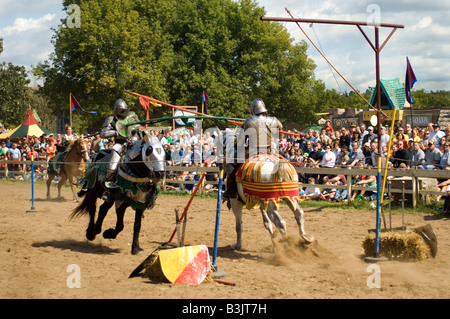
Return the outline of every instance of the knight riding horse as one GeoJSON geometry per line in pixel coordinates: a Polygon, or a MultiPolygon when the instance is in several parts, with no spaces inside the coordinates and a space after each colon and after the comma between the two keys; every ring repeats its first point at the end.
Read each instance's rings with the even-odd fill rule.
{"type": "MultiPolygon", "coordinates": [[[[227,179],[227,190],[223,197],[227,202],[228,208],[233,210],[236,221],[237,242],[231,247],[238,250],[242,249],[242,210],[245,204],[247,209],[259,206],[265,226],[270,233],[274,250],[275,246],[274,234],[272,226],[272,221],[283,236],[287,236],[286,224],[278,212],[278,202],[282,199],[286,201],[289,207],[294,213],[302,238],[307,244],[312,242],[315,238],[307,236],[304,227],[304,213],[299,204],[299,196],[298,175],[295,169],[286,159],[279,155],[276,149],[272,150],[272,144],[273,130],[282,127],[280,121],[274,117],[268,117],[264,102],[260,99],[255,99],[251,104],[252,116],[246,119],[243,125],[244,131],[238,135],[235,153],[235,163],[226,163],[227,179]],[[239,149],[249,136],[247,150],[244,161],[240,158],[239,149]]],[[[225,149],[230,150],[229,145],[225,149]]]]}
{"type": "Polygon", "coordinates": [[[139,254],[142,250],[139,246],[139,234],[144,209],[151,209],[155,204],[158,192],[157,184],[164,175],[165,163],[165,154],[161,142],[155,137],[150,135],[143,131],[144,138],[138,140],[131,149],[127,151],[117,168],[118,172],[115,181],[117,187],[108,189],[109,193],[108,198],[99,208],[97,220],[96,217],[96,200],[101,197],[105,187],[104,185],[105,177],[108,173],[110,160],[109,156],[117,151],[109,149],[101,151],[95,155],[89,164],[84,178],[86,190],[80,197],[84,197],[83,202],[74,209],[72,217],[89,214],[90,218],[89,224],[86,230],[86,239],[93,240],[101,232],[103,221],[109,209],[115,204],[117,217],[116,226],[103,232],[103,238],[114,239],[124,229],[124,215],[127,207],[132,207],[135,211],[134,232],[131,250],[132,254],[139,254]]]}
{"type": "Polygon", "coordinates": [[[245,159],[257,153],[264,153],[271,154],[272,150],[271,146],[273,134],[272,133],[272,129],[281,129],[283,124],[275,117],[267,116],[267,109],[262,99],[257,98],[253,100],[250,106],[251,112],[252,115],[245,120],[242,127],[244,132],[237,137],[237,144],[240,145],[244,144],[248,145],[244,159],[236,153],[237,159],[237,163],[226,163],[225,168],[227,175],[227,185],[226,190],[223,196],[226,199],[237,197],[236,179],[236,172],[239,167],[238,163],[243,163],[245,159]],[[246,142],[247,134],[249,134],[257,137],[256,140],[251,138],[246,142]]]}
{"type": "MultiPolygon", "coordinates": [[[[108,116],[105,120],[100,133],[100,137],[105,139],[114,138],[115,143],[114,144],[108,158],[109,159],[105,176],[103,178],[105,189],[101,198],[108,201],[110,198],[111,189],[115,189],[119,186],[116,184],[117,170],[121,159],[127,150],[132,147],[138,140],[142,138],[142,132],[139,130],[140,124],[128,125],[134,123],[139,122],[139,118],[133,111],[129,111],[127,104],[123,99],[118,99],[114,105],[114,116],[108,116]]],[[[78,194],[80,197],[87,192],[86,183],[78,194]]]]}

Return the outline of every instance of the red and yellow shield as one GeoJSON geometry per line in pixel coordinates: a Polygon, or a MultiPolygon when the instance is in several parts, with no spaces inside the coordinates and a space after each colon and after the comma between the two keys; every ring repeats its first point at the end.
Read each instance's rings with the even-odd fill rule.
{"type": "Polygon", "coordinates": [[[206,277],[210,269],[210,259],[208,249],[206,245],[199,245],[195,246],[188,246],[165,250],[160,251],[159,256],[162,271],[166,278],[173,283],[182,283],[196,285],[200,284],[206,277]]]}

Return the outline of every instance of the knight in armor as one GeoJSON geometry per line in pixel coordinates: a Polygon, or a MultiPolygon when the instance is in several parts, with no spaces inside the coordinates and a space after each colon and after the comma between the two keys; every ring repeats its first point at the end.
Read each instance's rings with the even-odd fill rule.
{"type": "MultiPolygon", "coordinates": [[[[114,137],[115,144],[113,144],[105,178],[105,186],[107,189],[104,193],[102,199],[109,200],[110,195],[109,190],[110,189],[119,187],[115,182],[119,164],[123,154],[140,139],[138,127],[140,127],[139,124],[131,126],[127,125],[135,122],[139,122],[139,119],[135,113],[129,110],[125,101],[120,98],[114,103],[114,115],[106,118],[102,126],[102,129],[100,133],[100,137],[106,139],[114,137]]],[[[86,191],[84,186],[82,191],[86,191]]]]}
{"type": "MultiPolygon", "coordinates": [[[[283,124],[275,117],[267,116],[267,109],[262,99],[258,98],[252,101],[250,106],[251,114],[244,122],[242,126],[243,131],[237,138],[237,142],[240,146],[243,143],[248,144],[245,157],[254,155],[263,153],[271,154],[272,136],[272,129],[281,129],[283,124]],[[255,143],[255,139],[247,138],[250,133],[252,136],[256,132],[256,146],[255,143]]],[[[227,174],[227,185],[225,193],[223,195],[224,199],[235,198],[237,197],[237,187],[235,174],[238,167],[242,160],[238,160],[238,163],[225,163],[225,170],[227,174]]]]}

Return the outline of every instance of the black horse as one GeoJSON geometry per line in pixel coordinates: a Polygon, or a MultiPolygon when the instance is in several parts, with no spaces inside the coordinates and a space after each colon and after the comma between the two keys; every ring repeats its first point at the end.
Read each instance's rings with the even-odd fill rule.
{"type": "Polygon", "coordinates": [[[73,211],[71,218],[89,214],[90,219],[86,234],[86,238],[91,241],[102,231],[102,223],[110,208],[115,204],[117,219],[116,226],[103,232],[103,237],[107,239],[114,239],[124,228],[124,215],[127,208],[131,206],[135,211],[134,230],[131,253],[136,255],[142,251],[139,245],[139,236],[144,209],[154,208],[158,192],[156,185],[163,176],[165,167],[165,153],[161,144],[157,138],[146,135],[143,139],[139,140],[132,149],[127,152],[119,167],[117,179],[118,188],[109,189],[110,195],[109,200],[104,202],[99,209],[97,220],[95,222],[96,205],[97,199],[101,197],[105,190],[104,181],[109,154],[114,150],[107,150],[99,152],[93,159],[84,177],[88,189],[86,193],[80,196],[85,198],[73,211]]]}

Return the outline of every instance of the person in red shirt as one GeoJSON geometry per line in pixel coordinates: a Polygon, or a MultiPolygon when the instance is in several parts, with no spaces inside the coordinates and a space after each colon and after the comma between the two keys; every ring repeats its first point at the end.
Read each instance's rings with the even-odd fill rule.
{"type": "Polygon", "coordinates": [[[323,131],[324,129],[326,133],[326,130],[330,130],[330,132],[334,132],[334,130],[332,126],[331,125],[331,120],[329,119],[327,119],[323,128],[322,129],[323,131]]]}
{"type": "Polygon", "coordinates": [[[30,151],[27,152],[27,160],[37,160],[38,158],[38,153],[36,152],[34,147],[32,146],[30,151]]]}
{"type": "Polygon", "coordinates": [[[48,160],[54,157],[56,153],[57,147],[55,146],[55,142],[53,138],[49,138],[48,141],[49,144],[46,149],[47,154],[47,158],[48,160]]]}

